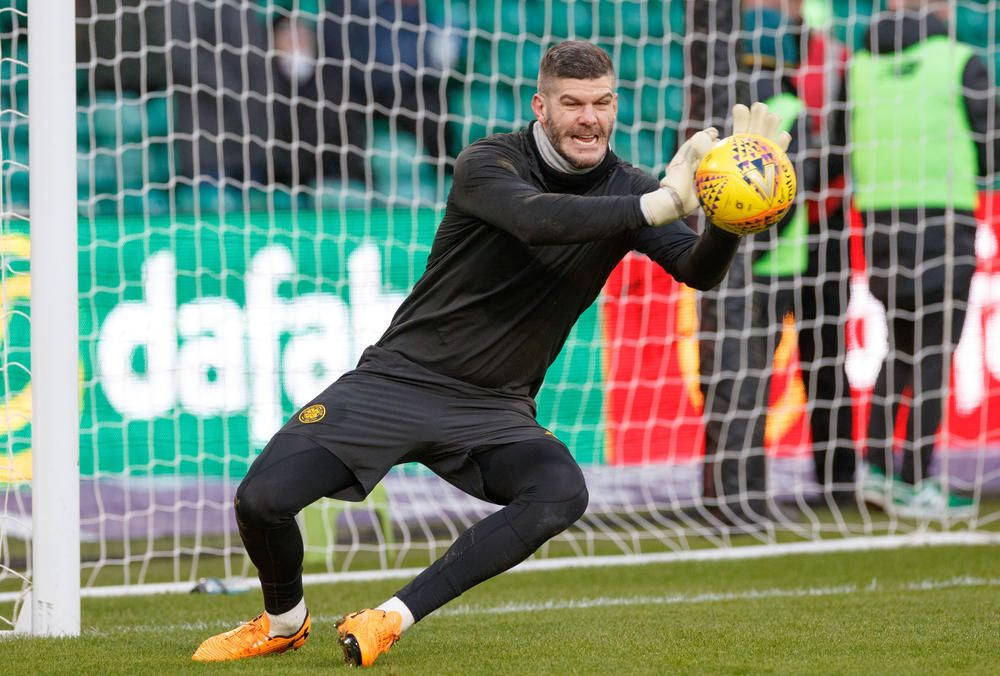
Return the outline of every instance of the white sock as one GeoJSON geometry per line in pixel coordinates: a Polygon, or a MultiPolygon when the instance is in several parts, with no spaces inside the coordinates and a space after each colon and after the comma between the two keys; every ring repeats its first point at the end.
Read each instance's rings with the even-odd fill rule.
{"type": "Polygon", "coordinates": [[[269,637],[290,636],[300,629],[307,615],[307,610],[303,597],[295,607],[288,611],[277,615],[267,613],[270,622],[269,637]]]}
{"type": "Polygon", "coordinates": [[[401,600],[394,596],[377,607],[376,609],[386,611],[394,611],[400,613],[402,620],[401,633],[410,628],[415,622],[414,618],[410,610],[401,600]]]}

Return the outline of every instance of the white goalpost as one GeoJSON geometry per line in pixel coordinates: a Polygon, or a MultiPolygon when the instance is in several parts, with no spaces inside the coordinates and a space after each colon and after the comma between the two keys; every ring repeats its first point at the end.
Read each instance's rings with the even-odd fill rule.
{"type": "Polygon", "coordinates": [[[38,636],[74,636],[80,634],[80,524],[79,421],[76,162],[75,27],[73,6],[56,0],[36,0],[28,7],[9,6],[0,11],[0,17],[16,38],[7,40],[0,51],[3,67],[3,138],[0,142],[3,164],[2,215],[3,296],[3,366],[5,390],[3,413],[5,452],[0,457],[0,584],[13,581],[17,590],[5,592],[14,601],[0,613],[0,627],[38,636]],[[13,186],[27,184],[11,178],[31,173],[30,203],[24,190],[15,205],[13,186]],[[10,396],[11,386],[30,362],[30,382],[16,395],[10,396]],[[30,447],[13,453],[19,443],[14,432],[30,425],[30,447]],[[31,322],[23,342],[18,341],[17,317],[31,322]],[[26,20],[31,29],[19,30],[26,20]],[[30,277],[25,262],[31,262],[30,277]]]}
{"type": "Polygon", "coordinates": [[[33,177],[45,177],[32,182],[30,196],[31,267],[32,485],[32,562],[30,602],[22,607],[18,627],[29,626],[31,634],[48,637],[80,634],[79,518],[79,421],[78,335],[76,167],[75,26],[72,6],[59,0],[32,0],[28,10],[30,146],[29,168],[33,177]]]}
{"type": "MultiPolygon", "coordinates": [[[[741,2],[593,0],[570,2],[460,0],[336,2],[324,0],[14,0],[0,8],[0,569],[0,628],[53,636],[80,634],[80,597],[188,591],[207,577],[243,585],[255,576],[237,533],[231,499],[248,466],[284,421],[347,369],[381,333],[423,269],[448,196],[456,155],[477,138],[527,125],[538,66],[546,47],[566,38],[585,39],[607,49],[618,71],[619,114],[611,148],[651,176],[661,174],[685,131],[719,119],[750,78],[737,57],[738,46],[785,45],[803,35],[787,22],[753,27],[740,23],[741,2]]],[[[997,544],[1000,519],[1000,365],[992,350],[1000,330],[1000,209],[981,211],[977,267],[936,454],[936,477],[976,507],[960,519],[912,519],[852,500],[836,501],[816,476],[810,414],[816,407],[849,408],[857,418],[853,433],[823,442],[848,448],[863,462],[866,406],[886,348],[886,312],[865,285],[863,235],[853,228],[810,230],[812,242],[843,253],[842,266],[815,273],[826,282],[843,275],[839,307],[812,318],[778,316],[770,328],[769,383],[748,404],[712,409],[699,342],[715,338],[704,326],[704,297],[675,282],[643,256],[630,253],[571,333],[537,397],[539,421],[570,448],[587,477],[591,507],[577,525],[545,545],[522,569],[950,544],[997,544]],[[765,438],[726,452],[759,455],[767,480],[733,497],[776,507],[769,523],[745,530],[719,518],[719,497],[706,489],[706,423],[730,424],[749,418],[762,422],[765,438]],[[843,323],[847,383],[830,399],[819,401],[800,363],[799,332],[843,323]]],[[[421,466],[395,467],[363,504],[321,501],[300,514],[308,582],[407,576],[440,556],[460,532],[497,508],[457,492],[421,466]]],[[[779,74],[820,89],[811,157],[827,162],[836,149],[823,122],[836,110],[835,87],[878,3],[850,0],[809,18],[830,41],[826,60],[779,67],[779,74]]],[[[958,2],[956,36],[973,41],[995,80],[1000,2],[958,2]]],[[[822,171],[818,183],[800,195],[799,209],[816,209],[845,188],[822,171]]],[[[713,376],[738,380],[753,370],[743,352],[738,369],[719,368],[713,376]]],[[[736,344],[748,343],[756,328],[724,328],[736,344]]],[[[984,205],[1000,201],[984,183],[984,205]]]]}

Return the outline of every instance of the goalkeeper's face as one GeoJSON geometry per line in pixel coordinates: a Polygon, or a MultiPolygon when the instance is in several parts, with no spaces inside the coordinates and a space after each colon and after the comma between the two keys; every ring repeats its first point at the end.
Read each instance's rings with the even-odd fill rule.
{"type": "Polygon", "coordinates": [[[607,152],[617,112],[617,96],[614,90],[614,77],[610,74],[596,79],[549,79],[533,98],[532,107],[547,136],[558,153],[578,170],[593,167],[601,162],[607,152]]]}

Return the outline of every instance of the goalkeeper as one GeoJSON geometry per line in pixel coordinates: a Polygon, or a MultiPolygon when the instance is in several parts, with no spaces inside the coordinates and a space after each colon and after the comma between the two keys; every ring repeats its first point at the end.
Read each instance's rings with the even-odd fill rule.
{"type": "MultiPolygon", "coordinates": [[[[584,41],[566,41],[549,49],[541,63],[533,109],[538,120],[519,132],[496,135],[471,145],[457,158],[453,186],[423,274],[377,344],[366,349],[356,369],[344,375],[299,412],[271,440],[237,489],[235,507],[240,534],[261,581],[265,612],[236,629],[207,639],[192,656],[197,661],[222,661],[286,651],[303,645],[311,626],[302,589],[303,544],[294,516],[321,496],[361,501],[394,464],[417,461],[470,495],[504,506],[460,535],[447,552],[382,605],[348,615],[337,626],[347,662],[370,667],[410,626],[468,589],[520,563],[546,541],[574,523],[588,507],[588,493],[581,470],[564,444],[536,422],[534,397],[578,316],[594,301],[612,270],[630,250],[642,251],[680,281],[703,290],[720,283],[739,244],[739,237],[710,225],[699,236],[678,220],[697,208],[692,176],[699,161],[717,140],[715,129],[698,132],[679,148],[660,183],[619,160],[609,148],[617,109],[614,68],[606,52],[584,41]]],[[[788,136],[777,132],[778,118],[758,104],[734,109],[734,131],[762,133],[787,146],[788,136]]]]}

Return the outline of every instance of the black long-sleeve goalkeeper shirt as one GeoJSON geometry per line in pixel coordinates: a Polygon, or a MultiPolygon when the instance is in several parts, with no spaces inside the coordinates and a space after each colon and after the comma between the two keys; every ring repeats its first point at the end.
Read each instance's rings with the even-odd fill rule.
{"type": "Polygon", "coordinates": [[[655,228],[646,225],[638,196],[656,189],[658,182],[618,159],[610,150],[598,166],[578,176],[552,170],[540,157],[530,126],[519,132],[495,135],[472,144],[459,155],[446,210],[435,237],[425,270],[377,345],[400,354],[434,372],[478,386],[513,394],[534,396],[578,317],[593,303],[614,268],[631,249],[645,253],[678,280],[699,289],[708,289],[722,281],[740,239],[710,225],[700,237],[681,221],[655,228]]]}

